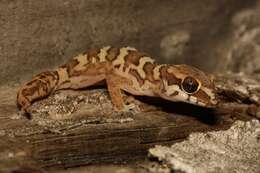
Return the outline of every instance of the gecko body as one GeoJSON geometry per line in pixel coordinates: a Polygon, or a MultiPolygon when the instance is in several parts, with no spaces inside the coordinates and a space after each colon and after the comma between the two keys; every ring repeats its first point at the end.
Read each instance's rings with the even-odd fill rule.
{"type": "Polygon", "coordinates": [[[122,91],[124,91],[134,95],[157,97],[172,101],[178,101],[185,102],[206,107],[213,107],[216,103],[214,83],[211,77],[198,69],[184,64],[182,65],[158,64],[149,56],[131,47],[116,48],[108,46],[101,49],[90,49],[87,53],[81,54],[73,58],[67,63],[55,70],[51,71],[43,72],[33,77],[32,80],[22,85],[17,94],[17,103],[23,111],[28,112],[32,103],[36,100],[41,99],[60,89],[79,89],[94,85],[101,81],[105,81],[108,89],[111,100],[116,110],[124,110],[128,108],[125,104],[122,95],[122,91]]]}

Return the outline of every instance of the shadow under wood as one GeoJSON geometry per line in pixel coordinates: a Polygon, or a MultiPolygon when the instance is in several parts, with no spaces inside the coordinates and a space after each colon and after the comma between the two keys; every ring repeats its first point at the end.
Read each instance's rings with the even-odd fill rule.
{"type": "Polygon", "coordinates": [[[212,108],[207,108],[194,105],[186,103],[180,102],[174,102],[162,99],[161,98],[151,97],[137,96],[139,97],[135,97],[136,99],[149,105],[151,105],[155,106],[161,110],[161,111],[166,112],[172,114],[177,114],[185,116],[187,116],[195,118],[201,122],[205,123],[209,125],[215,125],[219,123],[220,119],[219,115],[217,115],[216,110],[212,108]]]}

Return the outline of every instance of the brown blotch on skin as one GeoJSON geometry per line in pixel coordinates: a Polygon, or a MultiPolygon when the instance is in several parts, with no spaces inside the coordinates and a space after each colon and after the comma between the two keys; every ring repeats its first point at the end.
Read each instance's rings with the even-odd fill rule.
{"type": "Polygon", "coordinates": [[[50,79],[50,76],[46,76],[49,74],[43,73],[40,74],[35,77],[39,79],[44,83],[46,83],[50,88],[51,84],[51,81],[49,81],[53,79],[50,79]]]}
{"type": "Polygon", "coordinates": [[[45,93],[50,93],[48,92],[52,89],[49,87],[48,88],[48,84],[43,82],[44,81],[38,80],[37,80],[36,84],[35,93],[36,91],[38,95],[45,95],[45,93]],[[43,94],[42,92],[43,90],[43,94]]]}
{"type": "Polygon", "coordinates": [[[208,94],[206,93],[202,90],[200,89],[199,91],[193,94],[192,95],[196,97],[198,100],[199,101],[203,102],[203,103],[211,101],[210,100],[210,96],[206,95],[208,94]]]}
{"type": "Polygon", "coordinates": [[[178,93],[176,90],[175,92],[170,95],[171,96],[173,97],[179,94],[178,93]]]}
{"type": "Polygon", "coordinates": [[[130,69],[129,74],[133,75],[137,80],[141,87],[144,83],[144,81],[140,75],[137,71],[138,70],[132,69],[130,69]]]}
{"type": "Polygon", "coordinates": [[[59,76],[57,71],[53,71],[53,73],[55,77],[55,84],[54,84],[56,87],[59,81],[59,76]]]}
{"type": "Polygon", "coordinates": [[[63,85],[67,83],[70,83],[70,80],[66,80],[64,81],[59,85],[63,85]]]}
{"type": "Polygon", "coordinates": [[[45,91],[46,91],[46,94],[49,90],[49,89],[46,83],[43,82],[37,79],[36,79],[32,82],[35,83],[31,86],[27,88],[24,88],[22,91],[22,95],[27,96],[35,96],[33,95],[37,92],[38,95],[41,95],[40,90],[41,89],[45,91]]]}
{"type": "Polygon", "coordinates": [[[145,56],[148,56],[144,53],[143,53],[136,51],[130,50],[127,55],[126,55],[124,59],[125,59],[125,65],[127,68],[130,64],[134,64],[136,66],[140,65],[139,64],[140,59],[145,56]]]}
{"type": "MultiPolygon", "coordinates": [[[[18,106],[23,107],[27,105],[27,103],[31,103],[30,102],[29,98],[25,97],[22,97],[22,100],[19,104],[18,102],[18,106]]],[[[19,95],[19,97],[20,97],[20,96],[19,95]]]]}
{"type": "Polygon", "coordinates": [[[49,78],[45,78],[45,80],[37,80],[36,83],[36,89],[35,89],[38,93],[39,94],[41,89],[44,91],[42,92],[48,93],[51,89],[51,82],[47,79],[49,78]]]}
{"type": "Polygon", "coordinates": [[[51,78],[51,80],[57,80],[59,78],[58,75],[57,71],[49,71],[43,74],[46,74],[44,75],[51,78]]]}
{"type": "Polygon", "coordinates": [[[98,54],[99,54],[101,50],[99,49],[95,49],[97,48],[93,49],[90,49],[87,54],[88,56],[87,55],[88,62],[92,62],[93,57],[95,60],[96,58],[96,62],[99,62],[100,60],[98,56],[98,54]]]}
{"type": "Polygon", "coordinates": [[[74,67],[78,65],[79,64],[78,60],[74,59],[72,59],[72,60],[68,62],[68,63],[61,66],[61,68],[65,68],[67,72],[69,77],[73,75],[73,71],[74,67]]]}
{"type": "Polygon", "coordinates": [[[114,66],[115,69],[119,69],[121,65],[119,64],[114,66]]]}
{"type": "Polygon", "coordinates": [[[150,82],[154,82],[155,80],[153,74],[154,76],[153,71],[156,66],[157,65],[150,62],[146,62],[143,67],[143,69],[146,75],[146,79],[150,81],[150,82]]]}
{"type": "Polygon", "coordinates": [[[111,62],[116,59],[119,55],[120,53],[120,49],[116,48],[112,48],[112,46],[107,52],[107,54],[105,58],[107,59],[105,60],[109,60],[107,61],[111,62]]]}
{"type": "Polygon", "coordinates": [[[126,66],[124,64],[123,68],[123,72],[127,71],[126,70],[126,66]]]}
{"type": "Polygon", "coordinates": [[[160,75],[161,79],[165,79],[170,87],[170,85],[179,85],[180,87],[181,83],[181,79],[179,79],[173,74],[168,72],[167,69],[171,66],[162,66],[159,71],[160,71],[160,75]]]}
{"type": "Polygon", "coordinates": [[[31,81],[25,84],[29,87],[31,85],[33,85],[34,81],[33,79],[32,81],[31,81]]]}
{"type": "Polygon", "coordinates": [[[41,80],[43,82],[48,84],[49,85],[47,86],[51,88],[56,86],[59,80],[59,76],[57,71],[46,71],[48,72],[43,72],[39,74],[34,78],[38,79],[37,78],[41,80]]]}
{"type": "Polygon", "coordinates": [[[88,64],[88,66],[83,70],[75,72],[75,76],[82,76],[86,75],[89,76],[93,76],[105,74],[110,74],[110,73],[113,69],[113,68],[110,63],[109,65],[107,62],[100,62],[102,63],[92,64],[88,64]]]}
{"type": "Polygon", "coordinates": [[[46,77],[48,77],[48,82],[49,80],[51,84],[55,86],[57,85],[55,84],[57,84],[59,80],[59,76],[57,71],[53,71],[48,73],[50,74],[46,77]]]}

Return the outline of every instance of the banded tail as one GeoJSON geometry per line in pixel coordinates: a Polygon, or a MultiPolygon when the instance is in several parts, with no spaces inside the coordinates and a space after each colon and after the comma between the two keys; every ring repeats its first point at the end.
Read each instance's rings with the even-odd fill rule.
{"type": "Polygon", "coordinates": [[[59,80],[59,76],[57,71],[46,71],[48,72],[43,72],[33,77],[33,79],[29,82],[25,83],[19,90],[17,96],[17,104],[21,109],[23,111],[26,113],[30,112],[29,111],[29,108],[31,105],[33,101],[46,97],[52,93],[55,89],[57,85],[59,80]]]}

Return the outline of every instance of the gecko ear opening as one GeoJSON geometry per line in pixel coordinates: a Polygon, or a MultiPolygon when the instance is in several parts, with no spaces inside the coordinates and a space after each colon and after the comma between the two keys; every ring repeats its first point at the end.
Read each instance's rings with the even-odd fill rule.
{"type": "Polygon", "coordinates": [[[181,86],[183,91],[184,90],[187,94],[191,94],[195,93],[199,90],[200,86],[200,84],[197,80],[192,77],[188,76],[189,77],[185,77],[182,81],[181,86]]]}

